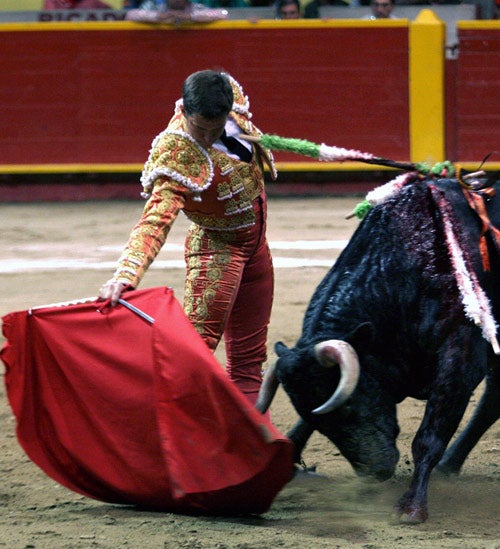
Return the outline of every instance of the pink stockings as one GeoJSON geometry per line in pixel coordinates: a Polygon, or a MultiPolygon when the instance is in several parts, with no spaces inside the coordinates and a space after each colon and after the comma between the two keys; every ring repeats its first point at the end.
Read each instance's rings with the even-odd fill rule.
{"type": "Polygon", "coordinates": [[[227,360],[226,369],[229,376],[240,390],[254,403],[261,384],[261,367],[267,356],[267,332],[272,306],[274,284],[272,260],[265,234],[265,203],[261,198],[253,201],[257,222],[253,227],[228,231],[217,231],[204,229],[192,224],[186,239],[186,249],[185,256],[187,268],[184,308],[189,319],[211,349],[215,350],[223,334],[225,343],[227,360]]]}

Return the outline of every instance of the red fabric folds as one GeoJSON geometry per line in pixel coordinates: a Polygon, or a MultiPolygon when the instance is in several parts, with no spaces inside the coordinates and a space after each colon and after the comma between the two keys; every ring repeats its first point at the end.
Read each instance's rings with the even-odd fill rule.
{"type": "Polygon", "coordinates": [[[27,455],[48,475],[71,490],[105,502],[132,504],[170,511],[221,514],[264,513],[286,482],[290,480],[293,468],[291,444],[267,419],[257,412],[235,386],[189,322],[169,288],[152,288],[126,293],[126,301],[155,318],[153,325],[122,305],[97,310],[103,303],[96,302],[47,307],[9,314],[3,317],[3,331],[7,340],[0,354],[6,366],[5,378],[8,398],[17,421],[17,437],[27,455]]]}

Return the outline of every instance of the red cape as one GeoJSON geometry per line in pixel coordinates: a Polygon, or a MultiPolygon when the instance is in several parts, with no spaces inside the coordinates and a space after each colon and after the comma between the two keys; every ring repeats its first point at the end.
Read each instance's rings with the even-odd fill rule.
{"type": "Polygon", "coordinates": [[[17,421],[18,440],[31,460],[53,479],[70,489],[101,501],[138,505],[171,511],[225,514],[260,513],[267,511],[277,493],[292,478],[292,443],[278,432],[266,418],[259,414],[228,378],[224,370],[191,325],[170,289],[153,288],[126,293],[126,300],[154,318],[153,325],[122,305],[98,311],[102,302],[47,307],[9,314],[3,317],[3,331],[7,341],[0,354],[7,368],[5,378],[8,398],[17,421]]]}

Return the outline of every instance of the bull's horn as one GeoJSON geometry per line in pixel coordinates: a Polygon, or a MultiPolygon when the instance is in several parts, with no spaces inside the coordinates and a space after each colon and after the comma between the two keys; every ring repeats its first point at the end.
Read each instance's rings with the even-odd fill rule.
{"type": "Polygon", "coordinates": [[[352,346],[346,342],[341,340],[330,340],[319,343],[315,347],[315,353],[318,360],[322,366],[331,367],[337,363],[340,367],[341,377],[338,385],[335,391],[328,401],[312,411],[315,414],[325,414],[330,412],[337,408],[341,405],[351,396],[355,389],[359,378],[359,361],[356,353],[352,346]]]}
{"type": "Polygon", "coordinates": [[[270,406],[278,388],[279,384],[275,371],[276,369],[276,361],[266,370],[255,406],[256,409],[263,414],[266,413],[270,406]]]}

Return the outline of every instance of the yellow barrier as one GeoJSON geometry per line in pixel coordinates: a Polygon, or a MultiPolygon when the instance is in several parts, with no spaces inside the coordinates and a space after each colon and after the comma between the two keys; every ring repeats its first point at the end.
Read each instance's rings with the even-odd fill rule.
{"type": "Polygon", "coordinates": [[[409,66],[410,136],[410,157],[413,162],[425,161],[431,164],[445,159],[445,124],[444,101],[445,94],[444,83],[444,55],[445,33],[444,23],[429,9],[424,9],[410,26],[409,39],[409,49],[410,53],[409,66]]]}

